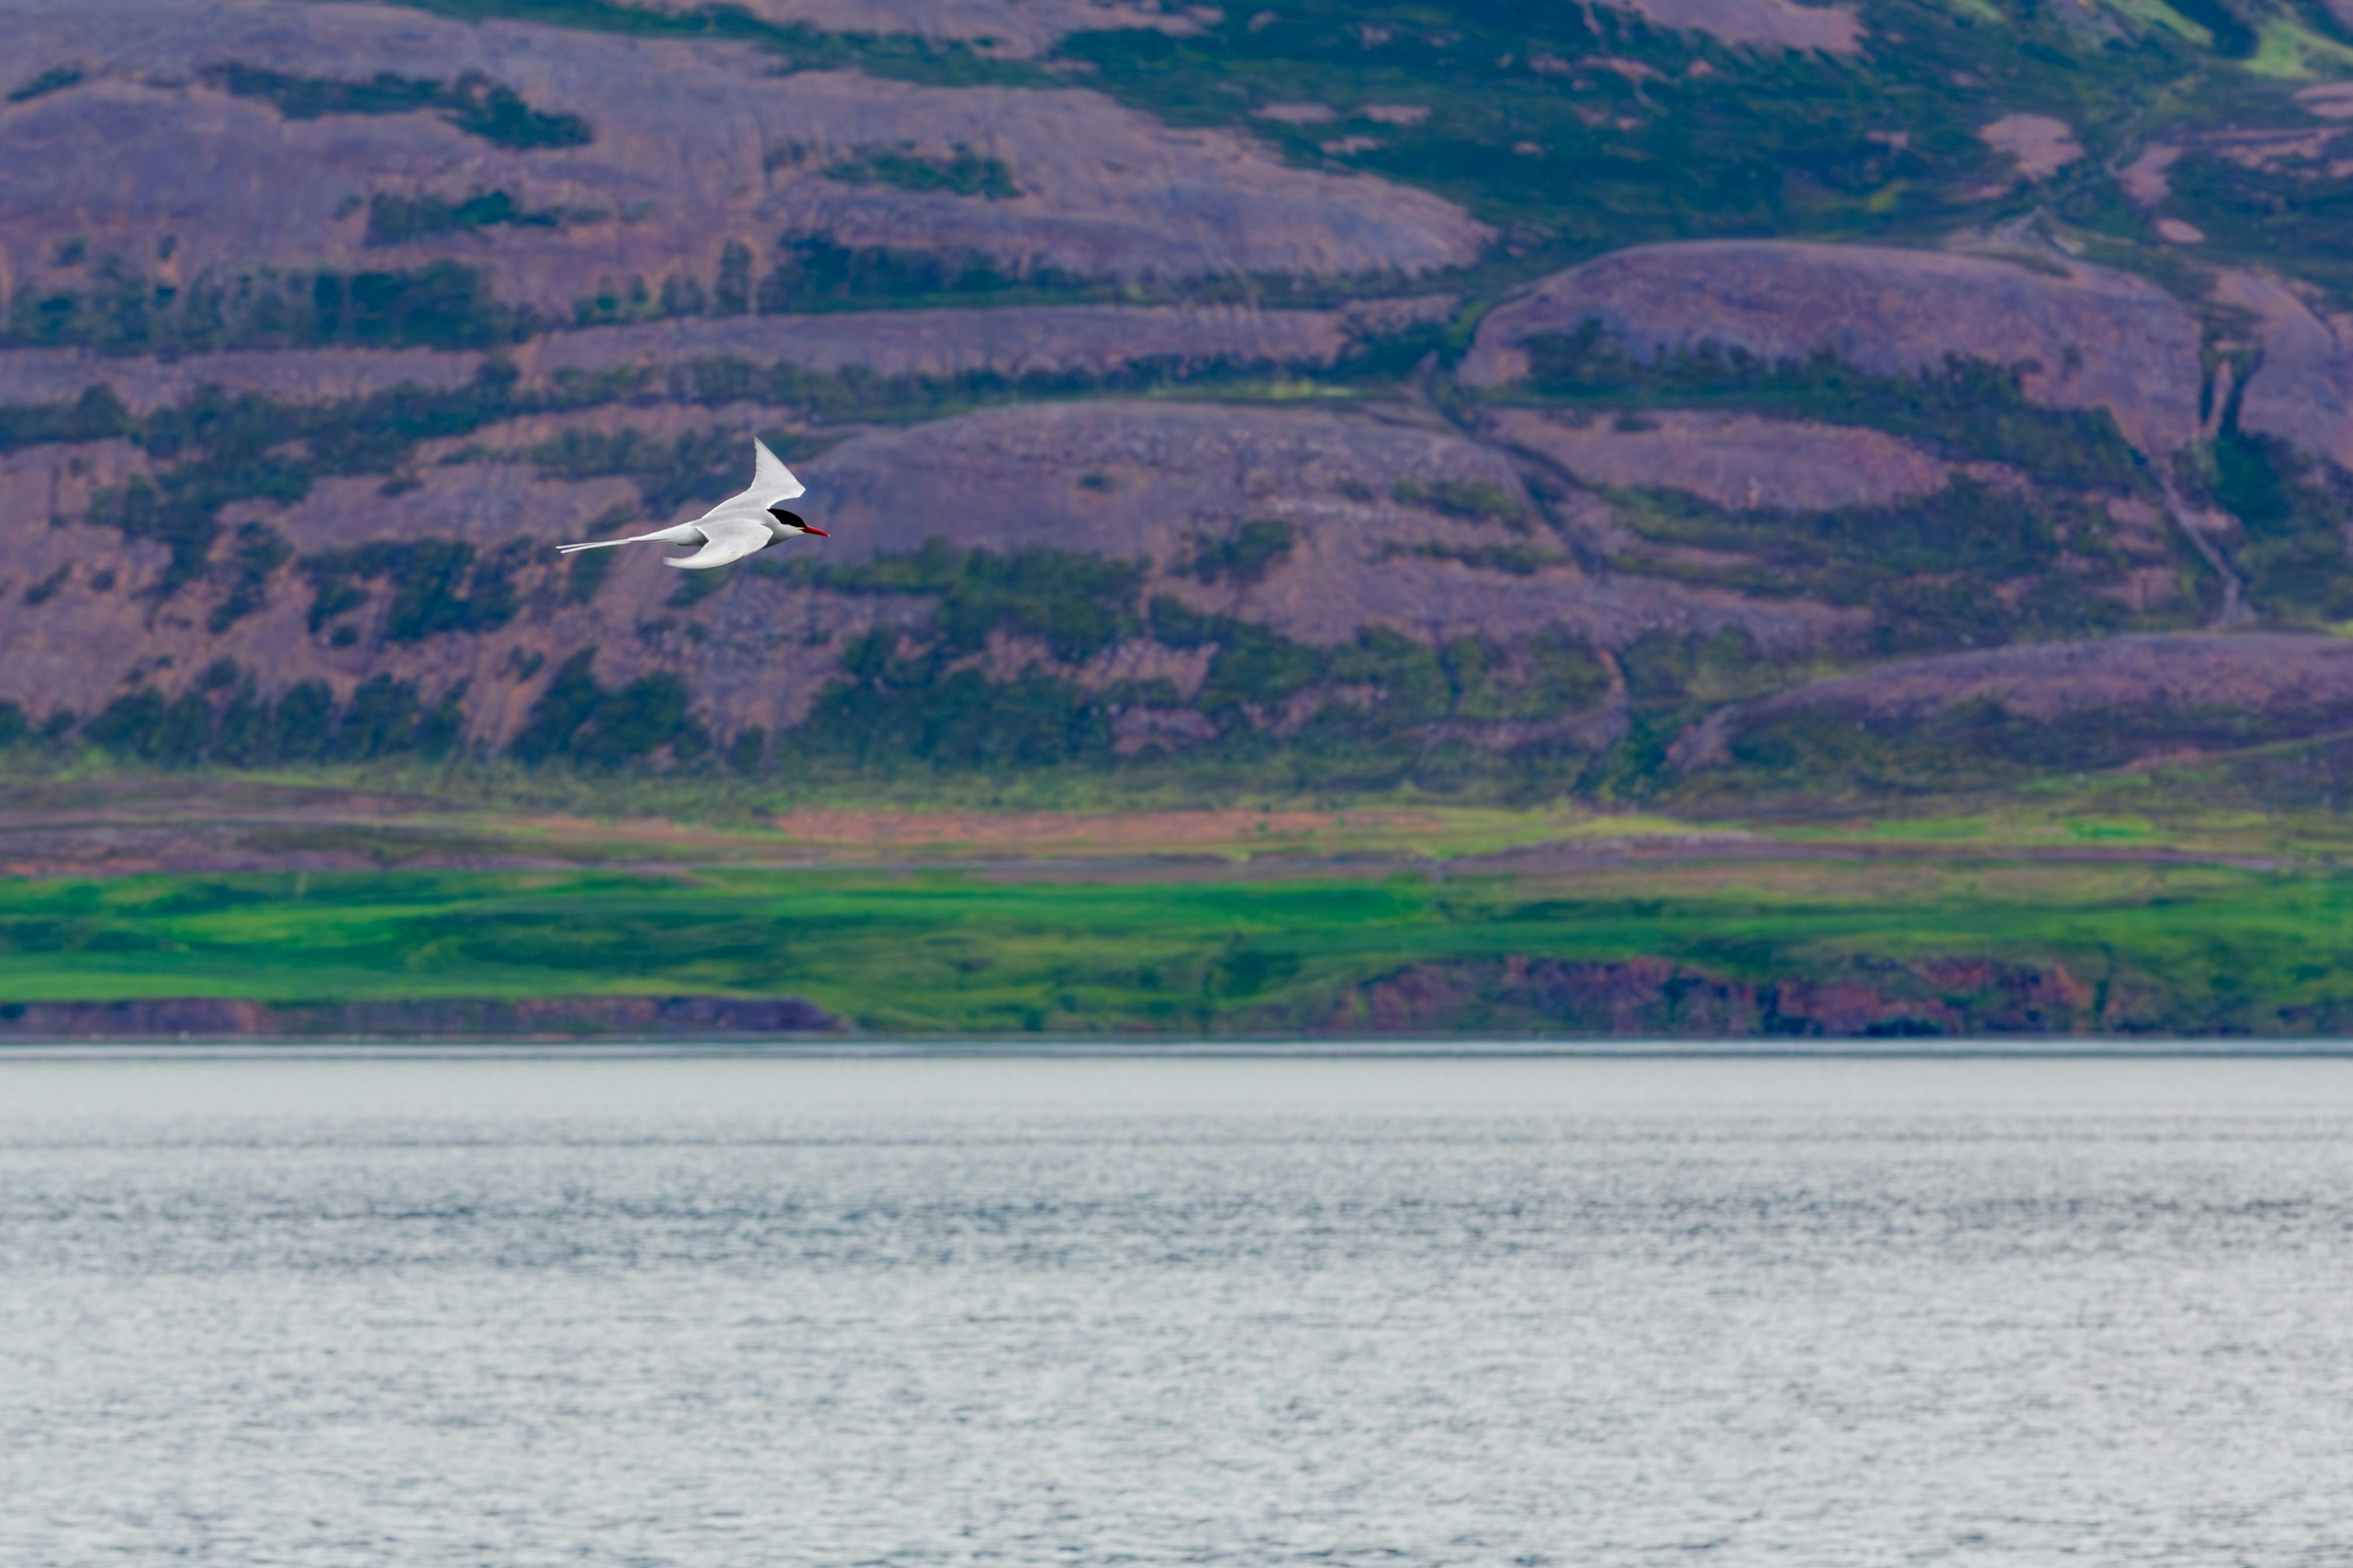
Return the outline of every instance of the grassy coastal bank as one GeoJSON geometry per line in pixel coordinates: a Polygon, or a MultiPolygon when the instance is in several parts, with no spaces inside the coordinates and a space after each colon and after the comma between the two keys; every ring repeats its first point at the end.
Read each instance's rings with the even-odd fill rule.
{"type": "Polygon", "coordinates": [[[0,882],[0,1037],[174,1033],[167,1003],[220,997],[248,1005],[195,1026],[303,1034],[852,1032],[902,1036],[1618,1035],[1670,1037],[2031,1034],[2325,1035],[2353,1031],[2353,876],[2336,868],[1957,856],[1894,858],[1839,849],[1779,858],[1701,852],[1641,863],[1496,858],[1444,864],[1077,861],[883,868],[343,871],[69,877],[0,882]],[[701,1011],[647,1012],[662,999],[694,999],[701,1011]],[[788,999],[800,1012],[744,1011],[788,999]]]}

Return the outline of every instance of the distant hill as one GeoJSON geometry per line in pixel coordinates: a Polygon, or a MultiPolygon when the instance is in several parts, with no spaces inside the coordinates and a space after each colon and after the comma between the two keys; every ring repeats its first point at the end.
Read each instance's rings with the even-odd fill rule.
{"type": "Polygon", "coordinates": [[[1614,0],[1588,5],[776,0],[427,0],[419,4],[26,0],[0,93],[0,744],[28,759],[96,749],[168,768],[485,755],[535,765],[836,777],[1088,769],[1186,790],[1270,786],[1763,799],[2015,785],[2057,771],[2219,766],[2252,788],[2344,793],[2337,736],[2353,717],[2353,5],[2002,0],[1614,0]],[[832,534],[708,575],[670,573],[649,549],[559,559],[555,542],[670,521],[742,485],[754,433],[787,455],[832,534]]]}

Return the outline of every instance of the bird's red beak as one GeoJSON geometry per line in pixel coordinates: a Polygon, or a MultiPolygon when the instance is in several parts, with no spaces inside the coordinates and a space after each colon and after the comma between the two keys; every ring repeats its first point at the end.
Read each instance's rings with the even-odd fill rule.
{"type": "Polygon", "coordinates": [[[828,531],[818,528],[805,526],[805,532],[820,537],[830,537],[828,531]]]}

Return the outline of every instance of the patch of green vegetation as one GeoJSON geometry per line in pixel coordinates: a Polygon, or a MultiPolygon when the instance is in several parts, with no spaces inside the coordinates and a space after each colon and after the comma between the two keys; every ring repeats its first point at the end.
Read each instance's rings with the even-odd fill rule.
{"type": "MultiPolygon", "coordinates": [[[[667,439],[633,429],[607,432],[570,429],[526,454],[548,476],[575,479],[623,476],[638,485],[647,515],[666,519],[690,501],[713,502],[740,489],[741,439],[733,432],[713,429],[692,432],[667,439]]],[[[795,457],[789,439],[774,443],[795,457]]]]}
{"type": "Polygon", "coordinates": [[[1297,528],[1290,521],[1280,519],[1246,519],[1228,534],[1194,539],[1190,559],[1181,568],[1204,584],[1227,580],[1244,586],[1260,583],[1272,567],[1289,558],[1296,544],[1297,528]]]}
{"type": "MultiPolygon", "coordinates": [[[[614,557],[606,550],[578,552],[567,557],[563,598],[565,603],[577,605],[591,602],[609,574],[614,557]]],[[[586,532],[597,539],[611,534],[634,521],[636,514],[629,508],[614,508],[588,525],[586,532]]]]}
{"type": "Polygon", "coordinates": [[[662,752],[683,761],[699,757],[710,749],[708,733],[690,711],[692,695],[683,679],[669,671],[648,674],[611,690],[601,686],[593,676],[594,650],[581,650],[565,661],[550,681],[510,749],[517,759],[533,764],[560,759],[597,770],[646,761],[662,752]]]}
{"type": "Polygon", "coordinates": [[[1530,338],[1531,392],[1546,400],[1599,406],[1725,406],[1884,430],[1954,458],[2005,462],[2046,483],[2072,488],[2145,491],[2152,479],[2106,410],[2056,410],[2030,405],[2020,387],[2020,370],[1952,356],[1941,369],[1911,378],[1862,373],[1825,353],[1807,361],[1767,362],[1741,350],[1708,343],[1641,362],[1609,338],[1598,321],[1586,321],[1573,333],[1530,338]]]}
{"type": "MultiPolygon", "coordinates": [[[[823,424],[934,420],[1009,402],[1177,392],[1231,402],[1250,374],[1267,368],[1265,362],[1187,361],[1166,356],[1139,358],[1112,369],[1029,370],[1013,376],[985,368],[949,375],[883,375],[855,364],[822,372],[783,362],[765,367],[736,356],[704,356],[669,372],[668,391],[677,399],[716,405],[747,400],[801,409],[823,424]]],[[[1357,392],[1377,391],[1392,378],[1366,362],[1340,372],[1353,378],[1357,392]]],[[[804,440],[804,454],[816,448],[804,440]]]]}
{"type": "Polygon", "coordinates": [[[2353,47],[2326,37],[2292,16],[2274,15],[2262,24],[2256,49],[2244,60],[2244,68],[2258,76],[2294,80],[2308,79],[2325,73],[2342,73],[2353,65],[2353,47]]]}
{"type": "Polygon", "coordinates": [[[2129,559],[2112,542],[2110,521],[2100,508],[2033,492],[2020,494],[1958,475],[1931,496],[1885,508],[1852,508],[1815,514],[1729,513],[1677,490],[1615,491],[1619,521],[1652,543],[1731,552],[1737,563],[1704,566],[1630,553],[1618,563],[1624,569],[1720,583],[1764,595],[1803,595],[1872,612],[1871,628],[1852,652],[1885,655],[2189,625],[2197,607],[2186,602],[2167,615],[2136,614],[2099,589],[2119,584],[2129,559]]]}
{"type": "Polygon", "coordinates": [[[40,71],[6,95],[6,102],[19,103],[75,86],[84,79],[85,72],[74,67],[56,66],[40,71]]]}
{"type": "Polygon", "coordinates": [[[1343,1023],[1373,986],[1412,973],[1451,981],[1407,1026],[1430,1032],[1610,1033],[1612,1018],[1580,1010],[1571,966],[1662,961],[1672,973],[1641,1025],[1662,1035],[1709,1027],[1710,1014],[1680,1012],[1672,995],[1704,980],[1755,991],[1746,1026],[1766,1033],[1816,1033],[1821,1022],[1770,1005],[1767,989],[1846,982],[1889,999],[1892,1020],[1990,1029],[2279,1037],[2343,1033],[2353,1018],[2340,979],[2353,958],[2353,880],[2336,871],[2285,876],[2203,868],[2035,868],[1984,862],[1886,876],[1864,861],[1535,881],[1499,877],[1302,876],[1285,879],[1020,879],[966,873],[709,871],[689,879],[607,873],[382,872],[0,882],[0,986],[15,1001],[227,994],[269,1002],[640,994],[806,996],[881,1036],[1024,1034],[1274,1035],[1343,1023]]]}
{"type": "Polygon", "coordinates": [[[233,500],[265,499],[289,504],[308,491],[309,476],[302,467],[272,449],[281,443],[276,427],[262,427],[253,416],[260,410],[244,400],[217,399],[197,410],[212,442],[202,457],[161,473],[154,481],[136,477],[121,488],[94,493],[87,514],[92,523],[118,528],[128,540],[154,540],[170,549],[170,561],[155,592],[164,597],[206,572],[219,509],[233,500]]]}
{"type": "MultiPolygon", "coordinates": [[[[2200,48],[2213,48],[2220,52],[2218,35],[2213,27],[2190,19],[2184,11],[2195,11],[2201,14],[2222,13],[2227,37],[2234,38],[2244,27],[2214,0],[2184,0],[2179,9],[2160,0],[2105,0],[2112,10],[2146,25],[2163,29],[2200,48]]],[[[1991,19],[2000,20],[1998,11],[1991,19]]]]}
{"type": "Polygon", "coordinates": [[[2077,842],[2098,843],[2147,843],[2158,837],[2154,826],[2144,818],[2070,818],[2063,821],[2062,826],[2067,837],[2077,842]]]}
{"type": "Polygon", "coordinates": [[[2213,258],[2263,265],[2324,287],[2341,302],[2353,297],[2353,194],[2331,169],[2341,155],[2322,145],[2304,153],[2284,150],[2258,168],[2232,161],[2192,141],[2167,174],[2172,194],[2165,205],[2167,214],[2190,222],[2206,236],[2200,253],[2213,258]]]}
{"type": "Polygon", "coordinates": [[[1248,622],[1195,612],[1165,595],[1136,615],[1140,565],[1041,551],[1001,556],[931,541],[918,552],[839,568],[801,560],[754,570],[842,592],[935,595],[930,618],[909,630],[878,626],[842,650],[843,678],[827,689],[807,724],[774,737],[777,755],[806,779],[862,769],[885,778],[901,769],[1103,769],[1112,765],[1112,726],[1124,712],[1191,710],[1208,719],[1219,738],[1176,759],[1147,744],[1159,762],[1120,762],[1119,772],[1146,788],[1156,769],[1229,781],[1284,779],[1364,787],[1414,780],[1448,790],[1509,778],[1565,789],[1578,777],[1578,763],[1563,768],[1557,747],[1506,758],[1429,734],[1430,726],[1544,722],[1591,711],[1610,684],[1603,662],[1579,640],[1554,632],[1498,646],[1466,637],[1435,650],[1381,627],[1333,649],[1314,648],[1248,622]],[[1065,673],[1121,638],[1146,634],[1169,647],[1211,649],[1204,685],[1188,700],[1159,681],[1085,690],[1065,673]],[[994,632],[1036,637],[1060,667],[991,680],[978,658],[994,632]]]}
{"type": "Polygon", "coordinates": [[[290,763],[358,762],[405,755],[438,758],[449,754],[462,731],[462,681],[426,706],[414,683],[378,674],[359,685],[348,704],[338,705],[323,681],[298,683],[270,702],[259,694],[254,679],[223,659],[174,699],[145,686],[117,699],[82,727],[81,741],[108,752],[165,768],[186,769],[212,763],[247,768],[290,763]]]}
{"type": "Polygon", "coordinates": [[[26,588],[22,601],[29,606],[38,606],[53,597],[70,577],[72,567],[70,563],[58,567],[26,588]]]}
{"type": "MultiPolygon", "coordinates": [[[[2211,123],[2271,89],[2246,69],[2329,68],[2325,34],[2280,18],[2258,35],[2221,0],[2112,0],[2101,26],[2052,6],[1980,0],[1905,5],[1873,19],[1874,44],[1853,55],[1736,47],[1610,6],[1537,9],[1490,0],[1362,5],[1351,0],[1271,0],[1207,17],[1180,36],[1117,26],[1071,34],[1044,64],[997,59],[960,44],[769,23],[734,6],[659,10],[607,0],[409,0],[438,14],[473,20],[506,18],[656,37],[733,38],[763,46],[791,68],[843,69],[936,83],[1088,87],[1178,125],[1222,125],[1266,140],[1301,165],[1366,171],[1458,200],[1500,230],[1500,244],[1482,260],[1437,282],[1489,299],[1545,272],[1625,245],[1703,237],[1768,235],[1926,244],[1958,226],[2015,215],[2023,194],[2009,161],[1977,134],[1991,113],[2022,110],[2052,115],[2073,127],[2090,155],[2033,187],[2033,199],[2057,212],[2104,203],[2099,227],[2138,235],[2146,223],[2114,202],[2106,161],[2175,122],[2211,123]],[[1303,102],[1331,110],[1328,120],[1265,119],[1257,110],[1303,102]]],[[[988,280],[999,266],[862,252],[852,264],[789,268],[771,286],[772,309],[929,301],[1002,302],[1034,294],[1040,279],[988,280]]],[[[990,184],[984,160],[956,176],[952,163],[913,159],[897,172],[929,189],[990,184]]],[[[1217,284],[1257,301],[1306,303],[1298,279],[1225,279],[1217,284]]],[[[1319,279],[1311,291],[1329,298],[1392,290],[1407,279],[1319,279]]],[[[2143,271],[2179,261],[2158,247],[2123,258],[2143,271]]],[[[1102,297],[1103,287],[1054,279],[1064,298],[1102,297]]]]}
{"type": "Polygon", "coordinates": [[[2267,823],[2288,812],[2318,812],[2331,824],[2344,822],[2353,811],[2353,732],[2338,731],[2253,749],[2223,758],[2179,760],[2165,769],[2160,782],[2169,790],[2238,805],[2267,823]]]}
{"type": "MultiPolygon", "coordinates": [[[[157,462],[158,473],[91,496],[90,521],[120,529],[127,538],[158,541],[171,549],[171,562],[155,592],[166,597],[209,570],[220,509],[233,501],[257,500],[290,504],[306,496],[314,479],[324,475],[388,471],[423,440],[455,435],[545,400],[517,398],[512,367],[493,363],[466,387],[438,392],[411,386],[333,405],[300,405],[206,386],[187,403],[132,420],[109,395],[87,394],[69,414],[29,412],[34,431],[102,430],[132,438],[157,462]]],[[[273,566],[251,553],[237,560],[239,589],[258,604],[273,566]]],[[[0,432],[15,421],[0,415],[0,432]]]]}
{"type": "Polygon", "coordinates": [[[1489,482],[1442,479],[1430,481],[1398,480],[1393,489],[1393,498],[1402,504],[1422,506],[1449,515],[1478,521],[1496,521],[1513,524],[1523,521],[1523,509],[1516,499],[1503,488],[1489,482]]]}
{"type": "Polygon", "coordinates": [[[2237,426],[2234,409],[2210,451],[2211,468],[2193,474],[2222,506],[2239,518],[2248,538],[2231,551],[2231,559],[2244,579],[2248,602],[2268,620],[2315,628],[2330,626],[2353,616],[2353,559],[2348,558],[2346,529],[2353,521],[2353,486],[2343,474],[2306,459],[2286,442],[2273,437],[2246,433],[2237,426]]]}
{"type": "Polygon", "coordinates": [[[1711,636],[1695,633],[1677,635],[1663,631],[1649,632],[1620,652],[1619,659],[1632,701],[1646,706],[1719,703],[1760,694],[1784,683],[1788,679],[1744,628],[1729,626],[1711,636]]]}
{"type": "Polygon", "coordinates": [[[1039,637],[1058,659],[1079,663],[1141,627],[1133,605],[1145,567],[1140,563],[1055,551],[1025,551],[1004,556],[984,549],[962,551],[934,536],[911,554],[880,557],[858,565],[827,566],[793,563],[796,576],[840,593],[938,595],[932,630],[943,655],[953,660],[982,649],[989,633],[1001,630],[1039,637]]]}
{"type": "Polygon", "coordinates": [[[860,149],[855,157],[830,164],[822,171],[827,179],[853,184],[878,184],[916,192],[945,191],[955,195],[997,200],[1016,198],[1023,194],[1001,159],[980,155],[959,144],[945,163],[935,163],[916,153],[894,149],[860,149]]]}
{"type": "Polygon", "coordinates": [[[682,580],[668,597],[665,604],[673,608],[690,608],[714,595],[732,582],[735,574],[735,566],[732,564],[712,569],[701,569],[681,573],[682,580]]]}
{"type": "MultiPolygon", "coordinates": [[[[1590,648],[1565,632],[1546,632],[1509,647],[1461,637],[1435,650],[1385,627],[1367,627],[1349,643],[1321,651],[1249,623],[1192,612],[1172,598],[1161,597],[1150,605],[1151,630],[1160,641],[1176,647],[1217,647],[1195,708],[1230,726],[1229,738],[1245,751],[1257,744],[1241,721],[1321,688],[1332,697],[1288,741],[1288,764],[1308,778],[1324,763],[1349,772],[1382,765],[1375,753],[1388,747],[1388,765],[1410,771],[1422,761],[1417,732],[1446,720],[1474,723],[1555,719],[1588,711],[1608,689],[1607,672],[1590,648]]],[[[1565,784],[1576,777],[1574,771],[1556,774],[1565,784]]]]}
{"type": "Polygon", "coordinates": [[[1080,33],[1064,40],[1058,53],[1093,68],[1082,80],[1178,124],[1226,124],[1268,138],[1303,164],[1346,166],[1437,190],[1502,229],[1504,252],[1481,269],[1480,293],[1499,283],[1631,244],[1715,236],[1799,235],[1831,239],[1910,238],[2010,203],[2010,168],[1975,133],[1989,116],[1984,84],[2000,81],[2003,109],[2031,107],[2078,127],[2097,163],[2124,128],[2232,89],[2227,67],[2193,41],[2196,29],[2173,14],[2129,20],[2105,36],[2046,6],[1907,5],[1872,17],[1874,41],[1854,56],[1729,47],[1697,32],[1659,27],[1620,7],[1538,8],[1472,0],[1439,5],[1266,0],[1174,37],[1139,30],[1080,33]],[[1335,117],[1315,121],[1256,119],[1253,110],[1285,103],[1327,106],[1335,117]],[[1335,140],[1358,145],[1339,159],[1323,150],[1335,140]]]}
{"type": "Polygon", "coordinates": [[[1883,720],[1826,705],[1809,707],[1742,732],[1731,742],[1731,757],[1743,774],[1740,787],[1760,791],[1793,787],[1828,793],[1937,794],[2013,785],[2045,774],[2105,771],[2157,752],[2232,751],[2299,731],[2304,723],[2235,709],[2124,709],[2074,712],[2054,722],[2015,712],[1995,699],[1957,705],[1927,720],[1883,720]]]}
{"type": "Polygon", "coordinates": [[[538,326],[527,311],[498,302],[475,269],[441,260],[412,271],[286,273],[265,268],[229,275],[206,271],[184,286],[153,279],[112,255],[96,266],[87,287],[21,285],[11,298],[0,346],[81,346],[110,353],[209,352],[227,349],[350,346],[483,349],[520,341],[538,326]]]}
{"type": "Polygon", "coordinates": [[[472,231],[497,226],[555,227],[566,222],[592,220],[602,215],[562,209],[542,211],[522,209],[506,191],[480,192],[456,204],[434,195],[410,196],[379,192],[370,199],[365,243],[371,246],[395,245],[429,235],[472,231]]]}
{"type": "Polygon", "coordinates": [[[457,128],[500,146],[521,150],[582,145],[594,139],[590,125],[578,115],[536,111],[513,89],[470,72],[450,82],[382,73],[364,81],[297,76],[232,61],[207,68],[205,79],[233,96],[264,99],[288,119],[311,119],[331,114],[387,114],[435,110],[457,128]]]}
{"type": "Polygon", "coordinates": [[[229,562],[233,575],[229,591],[208,615],[208,629],[216,636],[266,605],[269,580],[274,572],[293,558],[293,548],[279,532],[264,524],[249,522],[240,525],[229,562]]]}
{"type": "Polygon", "coordinates": [[[1525,544],[1468,547],[1429,542],[1409,549],[1392,544],[1384,547],[1376,559],[1388,560],[1404,553],[1429,559],[1455,561],[1472,567],[1523,576],[1533,575],[1547,566],[1568,563],[1570,556],[1525,544]]]}
{"type": "Polygon", "coordinates": [[[90,386],[72,404],[0,405],[0,452],[38,444],[95,441],[128,435],[135,426],[130,415],[110,386],[90,386]]]}
{"type": "Polygon", "coordinates": [[[2255,54],[2258,44],[2257,35],[2224,0],[2181,0],[2174,8],[2193,26],[2206,33],[2215,52],[2225,59],[2242,60],[2255,54]]]}
{"type": "Polygon", "coordinates": [[[1615,658],[1624,683],[1629,712],[1625,734],[1579,779],[1579,787],[1598,799],[1617,802],[1654,800],[1678,785],[1678,773],[1666,760],[1671,744],[1712,707],[1774,691],[1801,677],[1802,668],[1771,657],[1745,628],[1729,625],[1712,634],[1651,631],[1619,651],[1615,658]]]}
{"type": "Polygon", "coordinates": [[[478,560],[472,545],[460,541],[426,539],[375,542],[357,549],[306,556],[301,564],[315,584],[309,626],[315,634],[335,617],[364,603],[368,595],[356,584],[379,579],[389,584],[391,595],[381,630],[385,642],[406,643],[446,633],[480,633],[506,625],[518,607],[511,574],[537,549],[530,540],[514,540],[488,560],[478,560]]]}
{"type": "Polygon", "coordinates": [[[761,313],[789,313],[829,309],[871,308],[877,304],[969,303],[974,296],[994,296],[997,302],[1068,302],[1116,297],[1117,288],[1041,265],[1008,270],[1008,264],[976,252],[959,257],[936,252],[873,246],[847,247],[822,237],[786,237],[776,265],[760,281],[754,301],[761,313]]]}
{"type": "Polygon", "coordinates": [[[894,633],[877,627],[844,650],[843,679],[828,685],[805,723],[777,738],[780,759],[842,764],[887,775],[908,767],[961,770],[1043,769],[1108,759],[1110,740],[1108,704],[1063,679],[1034,671],[1008,681],[991,681],[979,668],[954,666],[937,644],[910,657],[901,654],[894,633]]]}

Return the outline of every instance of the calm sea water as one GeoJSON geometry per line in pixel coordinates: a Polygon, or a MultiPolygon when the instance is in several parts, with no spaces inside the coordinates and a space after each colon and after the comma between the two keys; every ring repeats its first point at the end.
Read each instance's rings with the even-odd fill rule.
{"type": "Polygon", "coordinates": [[[357,1060],[0,1062],[0,1561],[12,1564],[1285,1564],[2100,1563],[2353,1563],[2353,1061],[357,1060]]]}

